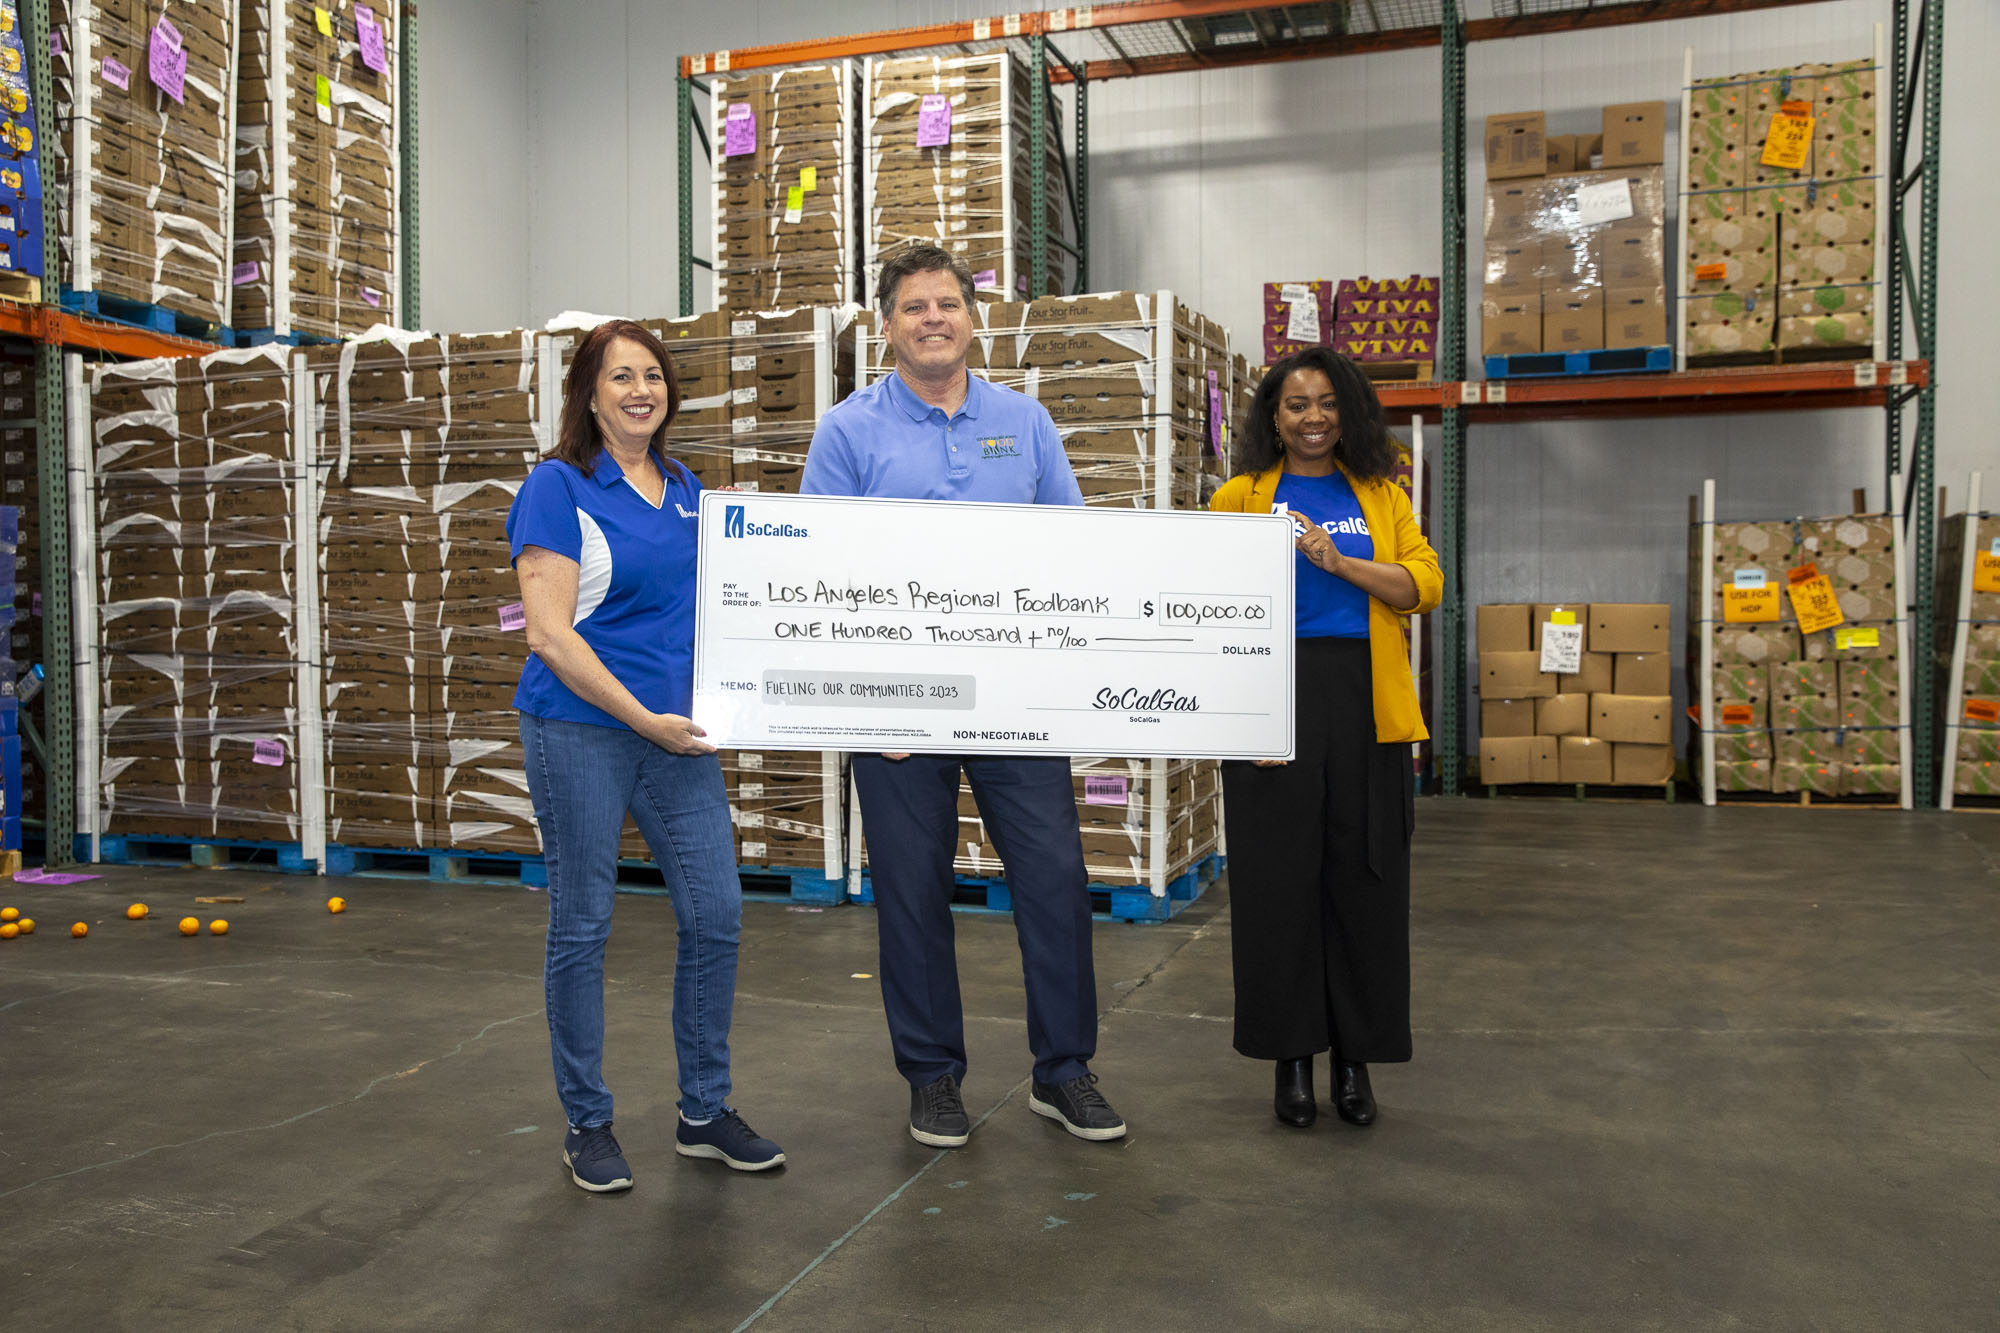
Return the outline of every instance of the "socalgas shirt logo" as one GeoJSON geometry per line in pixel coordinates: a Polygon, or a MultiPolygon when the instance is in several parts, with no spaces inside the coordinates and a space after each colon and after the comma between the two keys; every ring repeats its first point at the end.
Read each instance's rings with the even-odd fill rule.
{"type": "Polygon", "coordinates": [[[724,538],[729,539],[752,537],[779,538],[805,538],[809,536],[809,530],[789,523],[762,523],[746,521],[745,507],[741,505],[729,505],[725,507],[724,538]]]}
{"type": "MultiPolygon", "coordinates": [[[[1345,534],[1363,536],[1371,536],[1364,517],[1357,516],[1339,520],[1323,522],[1318,525],[1331,535],[1345,534]]],[[[1273,514],[1288,514],[1293,520],[1296,535],[1303,535],[1305,526],[1302,515],[1288,508],[1284,501],[1273,502],[1272,509],[1273,514]]]]}

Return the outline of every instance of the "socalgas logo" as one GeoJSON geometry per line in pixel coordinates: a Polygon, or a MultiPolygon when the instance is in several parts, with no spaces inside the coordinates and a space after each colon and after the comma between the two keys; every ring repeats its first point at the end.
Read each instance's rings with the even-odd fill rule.
{"type": "Polygon", "coordinates": [[[746,521],[745,507],[741,505],[728,505],[725,509],[723,536],[728,539],[738,539],[748,537],[801,539],[809,536],[809,530],[789,523],[759,523],[746,521]]]}

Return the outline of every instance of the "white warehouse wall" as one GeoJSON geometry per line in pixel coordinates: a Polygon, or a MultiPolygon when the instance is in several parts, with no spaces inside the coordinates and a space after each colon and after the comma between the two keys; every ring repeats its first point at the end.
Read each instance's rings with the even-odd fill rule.
{"type": "MultiPolygon", "coordinates": [[[[483,197],[452,200],[456,230],[431,225],[436,168],[426,168],[426,322],[443,328],[464,311],[535,323],[566,307],[648,315],[677,313],[674,72],[679,54],[974,17],[995,7],[910,0],[857,0],[834,8],[798,0],[744,0],[727,8],[678,0],[527,0],[526,5],[440,0],[426,7],[426,80],[445,59],[468,76],[445,91],[426,84],[425,161],[460,151],[454,183],[483,197]],[[529,186],[513,193],[515,148],[525,141],[529,186]],[[516,16],[525,8],[525,55],[515,59],[516,16]]],[[[1253,356],[1264,281],[1437,271],[1438,53],[1432,50],[1100,83],[1091,93],[1092,283],[1096,289],[1168,287],[1228,326],[1253,356]]],[[[1685,600],[1686,497],[1716,477],[1724,519],[1841,511],[1858,485],[1880,506],[1884,493],[1881,413],[1848,411],[1477,427],[1468,446],[1467,600],[1666,600],[1680,616],[1685,600]]],[[[1487,113],[1544,107],[1554,132],[1590,129],[1602,103],[1661,97],[1670,103],[1669,186],[1675,188],[1682,49],[1693,46],[1698,74],[1717,74],[1870,54],[1889,7],[1880,0],[1837,0],[1760,13],[1474,45],[1469,56],[1470,194],[1479,197],[1479,124],[1487,113]]],[[[1951,6],[1947,37],[1946,216],[1941,243],[1938,479],[1959,497],[1971,467],[2000,472],[2000,456],[1977,405],[1973,362],[1987,347],[1983,314],[2000,306],[2000,280],[1978,224],[2000,213],[2000,184],[1978,159],[1973,130],[2000,112],[2000,94],[1984,72],[2000,49],[2000,6],[1951,6]]],[[[696,253],[708,254],[707,163],[696,163],[696,253]]],[[[1475,297],[1479,242],[1476,210],[1467,244],[1475,297]]],[[[697,309],[712,304],[711,286],[698,270],[697,309]]]]}

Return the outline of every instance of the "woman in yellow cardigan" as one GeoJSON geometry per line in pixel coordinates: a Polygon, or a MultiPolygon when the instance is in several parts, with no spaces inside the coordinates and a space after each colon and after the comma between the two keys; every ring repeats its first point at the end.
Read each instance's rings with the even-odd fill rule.
{"type": "Polygon", "coordinates": [[[1234,1047],[1247,1057],[1276,1061],[1275,1114],[1285,1124],[1306,1128],[1316,1120],[1313,1057],[1332,1051],[1334,1105],[1342,1120],[1365,1127],[1377,1116],[1367,1064],[1410,1060],[1409,850],[1414,814],[1411,743],[1426,737],[1412,681],[1402,616],[1435,608],[1443,590],[1437,556],[1415,523],[1408,497],[1392,478],[1396,456],[1373,385],[1352,362],[1326,348],[1311,348],[1272,365],[1260,384],[1237,442],[1236,473],[1211,500],[1212,511],[1293,513],[1297,537],[1295,759],[1223,764],[1236,1003],[1234,1047]]]}

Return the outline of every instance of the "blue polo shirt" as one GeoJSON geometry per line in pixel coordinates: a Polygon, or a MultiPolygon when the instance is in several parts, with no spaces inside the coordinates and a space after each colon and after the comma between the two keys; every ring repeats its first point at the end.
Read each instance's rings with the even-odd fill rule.
{"type": "MultiPolygon", "coordinates": [[[[528,545],[541,547],[577,561],[580,577],[573,626],[613,676],[651,711],[688,715],[692,707],[692,669],[699,484],[683,466],[654,457],[665,477],[663,500],[657,509],[627,478],[609,451],[603,451],[589,476],[570,463],[549,457],[537,464],[519,489],[506,524],[514,562],[528,545]]],[[[516,710],[542,718],[624,728],[625,724],[575,695],[537,656],[530,655],[513,699],[516,710]]]]}
{"type": "MultiPolygon", "coordinates": [[[[1326,477],[1308,477],[1285,473],[1274,492],[1274,511],[1297,510],[1327,531],[1341,555],[1361,560],[1374,560],[1374,545],[1351,482],[1338,469],[1326,477]]],[[[1369,595],[1359,587],[1320,568],[1301,553],[1295,553],[1295,636],[1300,637],[1369,638],[1369,595]]],[[[1303,536],[1303,527],[1295,517],[1294,530],[1303,536]]]]}
{"type": "Polygon", "coordinates": [[[921,400],[897,374],[892,373],[841,402],[822,417],[815,431],[801,481],[801,493],[837,496],[1081,505],[1082,497],[1056,427],[1046,410],[1033,398],[969,374],[966,401],[951,417],[921,400]]]}

